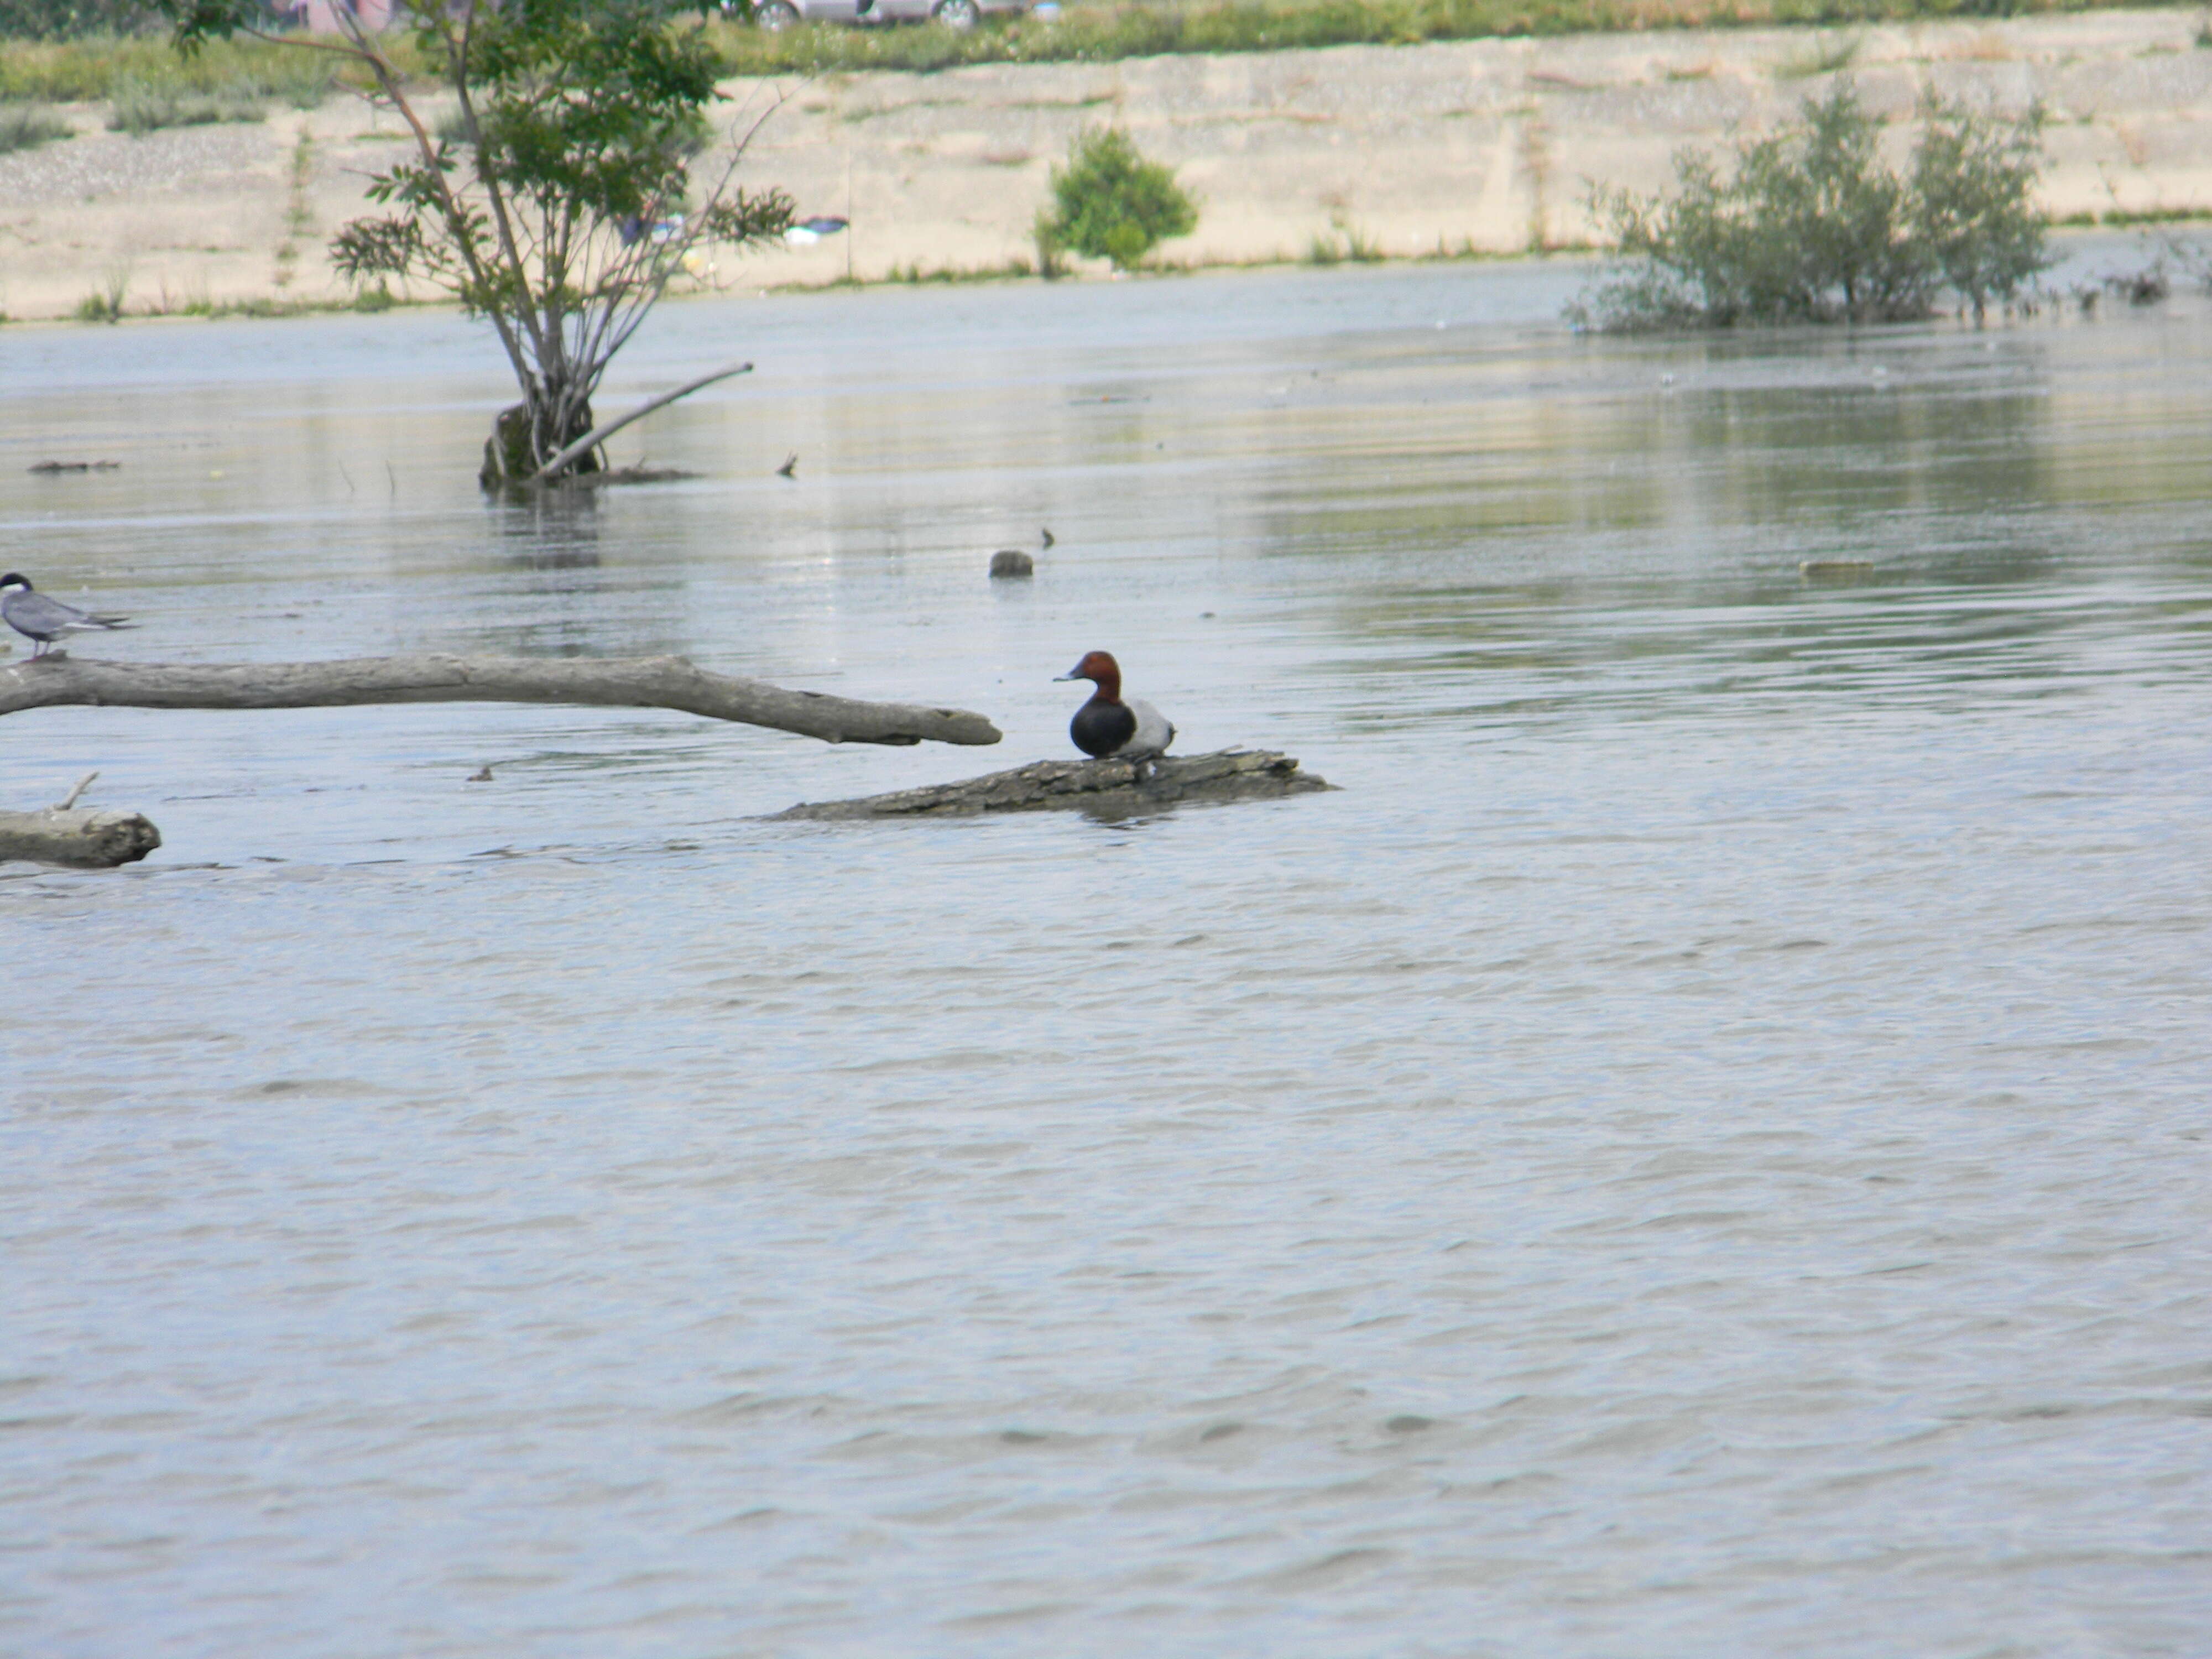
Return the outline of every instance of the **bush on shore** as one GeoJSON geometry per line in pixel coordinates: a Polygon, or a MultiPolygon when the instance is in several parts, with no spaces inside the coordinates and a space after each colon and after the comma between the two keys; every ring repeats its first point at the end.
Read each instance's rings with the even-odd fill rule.
{"type": "Polygon", "coordinates": [[[1924,318],[1949,294],[1982,316],[1990,302],[2009,301],[2047,264],[2045,219],[2030,198],[2041,164],[2039,109],[2012,121],[1930,96],[1920,106],[1921,130],[1907,173],[1893,173],[1877,155],[1881,125],[1844,81],[1825,100],[1807,100],[1800,125],[1739,144],[1726,171],[1710,154],[1685,149],[1675,156],[1677,187],[1672,197],[1600,189],[1591,203],[1617,252],[1613,270],[1569,311],[1570,320],[1601,330],[1621,331],[1805,322],[1888,322],[1924,318]]]}
{"type": "Polygon", "coordinates": [[[1080,133],[1072,144],[1067,165],[1052,170],[1053,208],[1038,217],[1036,235],[1042,266],[1049,274],[1061,252],[1109,259],[1118,270],[1133,269],[1159,241],[1189,233],[1198,222],[1195,204],[1176,183],[1172,168],[1145,159],[1125,131],[1109,128],[1080,133]]]}

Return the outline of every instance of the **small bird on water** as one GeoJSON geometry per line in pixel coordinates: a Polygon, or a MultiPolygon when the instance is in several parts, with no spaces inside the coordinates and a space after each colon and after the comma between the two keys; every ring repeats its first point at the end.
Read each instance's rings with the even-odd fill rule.
{"type": "Polygon", "coordinates": [[[40,657],[57,639],[71,633],[95,630],[112,630],[134,626],[125,616],[91,614],[35,592],[28,577],[11,571],[0,578],[0,616],[13,629],[36,642],[33,658],[40,657]]]}
{"type": "Polygon", "coordinates": [[[1152,705],[1140,700],[1123,701],[1121,696],[1121,672],[1115,659],[1109,653],[1096,650],[1087,653],[1070,672],[1057,680],[1089,680],[1095,684],[1094,695],[1079,710],[1070,723],[1070,737],[1077,747],[1093,758],[1115,757],[1138,763],[1140,771],[1145,763],[1155,761],[1168,749],[1175,736],[1175,726],[1152,705]]]}

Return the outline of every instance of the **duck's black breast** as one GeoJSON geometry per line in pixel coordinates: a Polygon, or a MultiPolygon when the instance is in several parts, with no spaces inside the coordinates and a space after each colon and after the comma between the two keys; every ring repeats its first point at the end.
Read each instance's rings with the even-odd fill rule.
{"type": "Polygon", "coordinates": [[[1078,748],[1092,757],[1103,757],[1119,750],[1134,736],[1137,722],[1133,712],[1125,704],[1093,700],[1085,703],[1071,720],[1070,737],[1078,748]]]}

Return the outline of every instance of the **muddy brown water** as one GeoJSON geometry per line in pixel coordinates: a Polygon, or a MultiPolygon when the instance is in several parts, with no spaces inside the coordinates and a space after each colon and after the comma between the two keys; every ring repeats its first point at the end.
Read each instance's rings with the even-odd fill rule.
{"type": "Polygon", "coordinates": [[[499,368],[467,324],[436,316],[7,333],[0,416],[0,562],[144,623],[77,650],[186,661],[441,649],[567,655],[662,651],[820,690],[982,708],[1006,730],[996,750],[851,750],[662,714],[463,706],[223,715],[61,709],[0,721],[0,801],[36,804],[98,767],[93,801],[147,809],[169,844],[124,873],[2,871],[0,1649],[34,1655],[2188,1655],[2212,1622],[2211,1115],[2211,362],[2206,301],[2016,326],[1656,343],[1577,340],[1552,321],[1579,273],[1537,265],[727,301],[671,307],[623,366],[613,404],[736,356],[761,365],[616,447],[702,476],[565,509],[487,507],[471,480],[499,368]],[[1342,793],[1138,820],[766,826],[754,814],[1066,753],[1067,666],[1097,646],[1182,726],[1181,746],[1285,748],[1342,793]],[[1032,581],[988,580],[998,547],[1039,551],[1032,581]],[[120,459],[115,472],[32,477],[41,459],[120,459]]]}

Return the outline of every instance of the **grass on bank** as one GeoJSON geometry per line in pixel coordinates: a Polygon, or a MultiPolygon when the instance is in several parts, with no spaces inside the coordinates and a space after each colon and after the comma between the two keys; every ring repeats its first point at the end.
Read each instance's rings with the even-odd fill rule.
{"type": "MultiPolygon", "coordinates": [[[[1984,19],[2118,9],[2130,0],[1073,0],[1060,18],[998,21],[965,33],[933,27],[861,27],[801,25],[773,33],[718,18],[705,27],[729,74],[777,75],[878,69],[926,72],[972,63],[1094,61],[1177,53],[1232,53],[1357,44],[1405,45],[1433,40],[1705,27],[1851,24],[1952,18],[1984,19]]],[[[313,106],[348,81],[323,54],[257,40],[213,40],[187,61],[156,33],[137,36],[91,35],[67,40],[0,40],[0,100],[67,102],[109,99],[118,83],[313,106]]],[[[389,42],[395,61],[410,74],[431,74],[409,38],[389,42]]]]}
{"type": "Polygon", "coordinates": [[[106,123],[109,130],[140,136],[163,128],[231,123],[257,123],[266,118],[266,106],[251,92],[234,87],[204,93],[131,80],[117,82],[112,94],[112,106],[106,123]]]}
{"type": "Polygon", "coordinates": [[[74,131],[70,125],[45,108],[35,106],[0,107],[0,155],[35,148],[46,143],[70,137],[74,131]]]}
{"type": "MultiPolygon", "coordinates": [[[[178,53],[163,33],[142,36],[92,36],[64,41],[0,40],[0,101],[69,102],[107,100],[132,88],[144,94],[223,99],[236,103],[266,100],[312,110],[339,88],[354,84],[325,53],[252,40],[210,42],[189,59],[178,53]]],[[[410,43],[397,43],[395,54],[410,70],[422,67],[410,43]]]]}
{"type": "Polygon", "coordinates": [[[130,275],[127,270],[112,270],[104,278],[102,287],[87,295],[80,301],[75,313],[76,319],[82,322],[113,324],[119,322],[125,314],[125,302],[130,283],[130,275]]]}
{"type": "MultiPolygon", "coordinates": [[[[147,319],[184,318],[210,320],[238,318],[262,319],[341,313],[377,313],[401,307],[438,303],[398,296],[383,285],[362,289],[350,297],[292,297],[278,295],[216,301],[203,291],[179,297],[164,289],[161,296],[136,306],[130,303],[130,274],[112,271],[98,288],[84,295],[71,314],[76,322],[112,325],[130,317],[147,319]]],[[[0,313],[0,323],[14,320],[0,313]]]]}
{"type": "Polygon", "coordinates": [[[1483,38],[1784,25],[1835,26],[1905,21],[2001,17],[2119,9],[2126,0],[1195,0],[1172,5],[1143,0],[1074,0],[1058,20],[1016,19],[963,33],[933,27],[860,28],[803,25],[770,34],[738,23],[714,21],[709,30],[732,74],[767,75],[877,69],[926,71],[976,63],[1091,61],[1183,53],[1234,53],[1358,44],[1395,45],[1483,38]]]}

